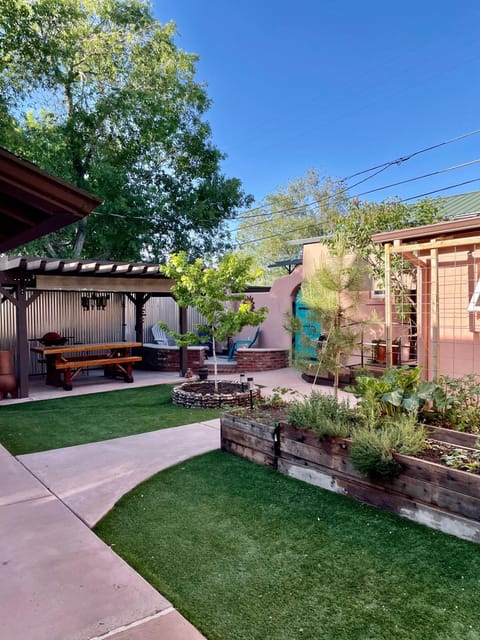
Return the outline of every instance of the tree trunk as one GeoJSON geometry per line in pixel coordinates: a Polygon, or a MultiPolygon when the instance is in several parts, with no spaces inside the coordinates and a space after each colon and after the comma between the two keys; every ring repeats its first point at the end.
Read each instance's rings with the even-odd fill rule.
{"type": "Polygon", "coordinates": [[[212,333],[212,349],[213,353],[214,371],[214,378],[215,392],[218,393],[218,363],[216,353],[216,342],[215,337],[212,333]]]}

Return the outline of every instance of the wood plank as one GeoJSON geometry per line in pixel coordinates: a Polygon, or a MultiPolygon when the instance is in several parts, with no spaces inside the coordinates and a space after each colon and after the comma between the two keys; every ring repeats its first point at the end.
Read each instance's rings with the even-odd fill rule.
{"type": "Polygon", "coordinates": [[[113,342],[111,343],[83,344],[56,346],[33,346],[29,349],[33,352],[38,353],[43,355],[76,353],[84,351],[105,351],[113,349],[129,349],[135,347],[142,347],[142,342],[113,342]]]}
{"type": "Polygon", "coordinates": [[[427,429],[430,435],[435,439],[444,442],[464,447],[475,448],[480,444],[480,436],[476,434],[472,434],[455,430],[453,429],[444,428],[432,425],[427,425],[427,429]]]}
{"type": "Polygon", "coordinates": [[[143,359],[139,356],[125,356],[127,357],[105,358],[101,359],[81,360],[75,360],[55,363],[55,369],[61,370],[91,366],[107,366],[116,364],[120,364],[138,362],[143,359]]]}
{"type": "Polygon", "coordinates": [[[453,491],[478,498],[480,498],[480,475],[470,473],[449,468],[445,466],[415,458],[394,453],[394,457],[403,465],[404,469],[403,473],[407,476],[424,480],[433,484],[442,486],[453,491]]]}
{"type": "Polygon", "coordinates": [[[222,413],[221,420],[221,426],[230,426],[238,430],[253,434],[268,440],[272,440],[273,442],[275,428],[264,424],[252,421],[250,419],[235,415],[231,416],[227,420],[222,413]]]}
{"type": "Polygon", "coordinates": [[[265,453],[253,450],[234,442],[225,440],[221,444],[221,449],[247,459],[258,464],[271,467],[275,466],[275,458],[265,453]]]}
{"type": "Polygon", "coordinates": [[[385,483],[386,490],[392,490],[406,497],[425,504],[443,509],[474,520],[480,520],[480,498],[463,493],[457,492],[439,485],[415,478],[409,477],[402,473],[399,477],[392,479],[385,483]]]}
{"type": "Polygon", "coordinates": [[[221,441],[227,441],[234,442],[253,450],[274,455],[274,444],[273,440],[267,440],[259,437],[254,434],[249,434],[244,431],[222,425],[221,434],[221,441]]]}

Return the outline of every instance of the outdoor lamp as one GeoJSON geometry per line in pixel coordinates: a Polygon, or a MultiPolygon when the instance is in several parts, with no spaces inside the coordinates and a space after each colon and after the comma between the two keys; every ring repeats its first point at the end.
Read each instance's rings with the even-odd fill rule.
{"type": "Polygon", "coordinates": [[[240,377],[241,391],[244,392],[245,390],[245,374],[241,372],[240,377]]]}
{"type": "Polygon", "coordinates": [[[250,408],[253,412],[253,392],[254,388],[253,377],[247,377],[248,388],[249,392],[250,402],[250,408]]]}

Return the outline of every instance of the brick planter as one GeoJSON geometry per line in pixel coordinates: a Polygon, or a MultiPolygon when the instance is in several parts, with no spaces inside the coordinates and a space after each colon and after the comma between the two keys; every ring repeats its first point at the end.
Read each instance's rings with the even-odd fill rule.
{"type": "Polygon", "coordinates": [[[284,425],[274,428],[252,421],[245,417],[224,413],[221,417],[221,443],[222,449],[263,465],[272,466],[282,473],[336,493],[343,494],[417,522],[470,541],[480,542],[480,476],[410,456],[394,455],[403,467],[403,471],[397,478],[374,481],[360,474],[352,465],[349,455],[350,441],[339,438],[321,438],[312,431],[301,431],[289,425],[284,425]]]}
{"type": "Polygon", "coordinates": [[[289,367],[289,351],[284,349],[272,348],[246,348],[237,350],[235,355],[237,363],[237,372],[255,372],[273,370],[289,367]]]}
{"type": "MultiPolygon", "coordinates": [[[[175,346],[170,346],[160,347],[148,344],[143,346],[142,351],[143,362],[142,364],[143,368],[160,371],[178,372],[180,369],[180,362],[179,347],[175,346]]],[[[187,348],[187,368],[191,368],[195,372],[204,365],[205,359],[205,347],[199,346],[195,346],[187,348]]]]}

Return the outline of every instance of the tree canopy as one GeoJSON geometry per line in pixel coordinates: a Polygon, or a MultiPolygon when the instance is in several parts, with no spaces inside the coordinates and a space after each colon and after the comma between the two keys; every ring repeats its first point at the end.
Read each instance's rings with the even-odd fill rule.
{"type": "MultiPolygon", "coordinates": [[[[237,239],[242,254],[253,257],[255,264],[265,270],[268,265],[283,259],[295,257],[299,248],[289,246],[287,241],[318,235],[325,232],[337,218],[345,213],[348,200],[341,182],[328,178],[322,178],[316,170],[312,169],[307,172],[305,176],[291,181],[284,187],[278,188],[277,192],[266,196],[262,205],[241,217],[237,230],[237,239]]],[[[266,274],[270,280],[279,275],[285,275],[278,269],[273,269],[266,274]]]]}
{"type": "MultiPolygon", "coordinates": [[[[311,169],[303,177],[292,181],[265,198],[263,205],[242,216],[237,231],[237,240],[242,254],[252,256],[256,265],[264,269],[269,265],[283,259],[295,257],[301,248],[289,245],[288,241],[311,237],[321,237],[323,242],[333,249],[341,242],[347,252],[354,252],[367,263],[370,277],[381,280],[383,276],[383,247],[372,242],[372,234],[384,231],[389,231],[431,223],[439,220],[441,216],[434,200],[426,199],[409,205],[396,198],[381,202],[362,202],[348,196],[348,188],[342,181],[321,177],[318,171],[311,169]]],[[[285,274],[278,269],[271,269],[268,273],[268,281],[285,274]]]]}
{"type": "Polygon", "coordinates": [[[30,252],[53,256],[82,256],[131,260],[146,258],[161,260],[172,251],[186,250],[192,256],[222,248],[228,241],[228,221],[237,209],[250,203],[238,179],[225,177],[221,171],[222,153],[212,144],[210,127],[203,117],[210,106],[205,87],[195,80],[197,56],[181,51],[174,43],[176,28],[173,23],[161,24],[152,15],[150,6],[145,0],[0,0],[0,144],[43,168],[104,199],[104,204],[89,218],[28,247],[30,252]]]}

